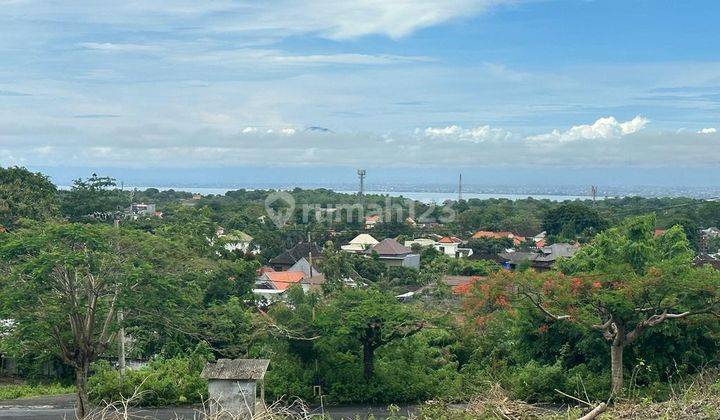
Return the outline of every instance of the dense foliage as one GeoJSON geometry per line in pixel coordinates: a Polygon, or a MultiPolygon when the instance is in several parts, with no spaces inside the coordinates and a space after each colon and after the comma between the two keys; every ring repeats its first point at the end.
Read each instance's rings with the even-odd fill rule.
{"type": "Polygon", "coordinates": [[[433,399],[463,400],[486,390],[492,383],[501,383],[513,396],[530,401],[553,402],[567,399],[555,390],[594,399],[606,399],[619,371],[637,392],[658,399],[667,397],[672,382],[718,363],[720,330],[716,317],[718,277],[713,269],[692,267],[697,250],[717,244],[701,241],[697,229],[720,225],[720,203],[682,198],[645,199],[636,197],[559,203],[546,200],[466,200],[439,207],[378,195],[363,196],[364,202],[437,217],[452,210],[457,217],[442,224],[408,221],[397,215],[368,229],[357,208],[358,196],[323,190],[291,190],[298,211],[280,228],[267,218],[264,200],[274,191],[241,190],[199,198],[185,192],[150,190],[129,192],[118,189],[112,179],[95,175],[60,193],[45,177],[15,167],[0,171],[0,201],[5,232],[0,234],[0,319],[13,319],[13,324],[0,324],[0,352],[16,359],[24,374],[47,372],[72,376],[80,389],[88,375],[91,401],[111,401],[141,385],[148,391],[140,402],[149,406],[198,402],[207,388],[198,375],[203,363],[214,358],[268,358],[272,361],[265,380],[267,399],[294,396],[333,403],[406,402],[433,399]],[[402,241],[430,235],[469,238],[477,230],[509,231],[518,236],[533,236],[546,229],[549,241],[576,241],[584,244],[573,258],[563,259],[550,272],[500,270],[496,254],[513,247],[529,250],[529,243],[516,244],[510,239],[470,239],[464,246],[473,250],[473,259],[455,259],[432,248],[414,249],[422,254],[420,269],[386,266],[377,254],[349,254],[339,248],[360,233],[402,241]],[[324,246],[316,264],[327,280],[321,289],[306,293],[292,286],[283,301],[259,308],[252,293],[258,269],[286,249],[308,239],[324,246]],[[121,375],[108,361],[117,358],[117,333],[123,328],[129,338],[127,358],[151,361],[147,367],[121,375]],[[227,249],[215,236],[218,227],[251,235],[253,253],[227,249]],[[122,218],[118,229],[111,221],[133,202],[155,203],[163,217],[122,218]],[[458,297],[442,280],[445,275],[479,278],[465,297],[458,297]],[[414,299],[401,301],[395,296],[419,290],[414,299]],[[612,353],[617,336],[625,354],[612,353]],[[346,279],[354,279],[362,287],[348,287],[346,279]],[[333,205],[346,206],[337,211],[324,211],[333,205]]]}

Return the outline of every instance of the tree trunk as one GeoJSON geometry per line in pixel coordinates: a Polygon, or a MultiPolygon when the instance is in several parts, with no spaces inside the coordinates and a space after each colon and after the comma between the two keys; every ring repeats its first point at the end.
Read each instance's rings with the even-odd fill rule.
{"type": "Polygon", "coordinates": [[[372,378],[374,371],[374,348],[368,344],[364,344],[363,349],[364,377],[367,382],[372,378]]]}
{"type": "Polygon", "coordinates": [[[81,362],[77,368],[76,366],[75,373],[76,377],[75,382],[77,398],[76,407],[76,416],[79,420],[85,418],[90,412],[88,391],[87,388],[87,381],[89,369],[89,363],[81,362]]]}
{"type": "Polygon", "coordinates": [[[611,392],[612,396],[619,394],[623,386],[623,355],[624,345],[612,343],[611,348],[611,375],[612,379],[611,392]]]}

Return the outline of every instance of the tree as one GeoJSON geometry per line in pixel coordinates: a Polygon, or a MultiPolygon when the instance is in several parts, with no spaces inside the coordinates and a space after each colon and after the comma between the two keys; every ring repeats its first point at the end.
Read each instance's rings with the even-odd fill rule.
{"type": "Polygon", "coordinates": [[[375,352],[379,348],[392,342],[414,335],[423,329],[425,322],[420,318],[419,314],[410,307],[399,303],[394,297],[374,289],[358,289],[344,289],[332,298],[328,304],[321,309],[318,315],[318,324],[323,335],[343,337],[360,348],[362,353],[364,379],[368,381],[372,378],[374,371],[375,352]]]}
{"type": "Polygon", "coordinates": [[[18,167],[10,168],[0,168],[0,226],[11,228],[17,223],[20,218],[26,218],[36,220],[45,220],[58,216],[57,190],[47,177],[39,173],[33,173],[24,168],[18,167]]]}
{"type": "MultiPolygon", "coordinates": [[[[0,260],[5,268],[0,279],[0,317],[15,320],[12,338],[20,342],[23,350],[29,352],[53,348],[64,362],[74,368],[77,393],[77,414],[81,419],[88,414],[87,380],[90,364],[107,350],[118,327],[116,314],[119,309],[153,306],[160,307],[173,297],[157,295],[172,289],[171,283],[164,275],[163,264],[178,266],[174,261],[183,261],[169,257],[175,248],[148,234],[126,229],[115,229],[109,226],[66,223],[52,223],[28,227],[6,235],[0,246],[0,260]]],[[[126,316],[133,316],[133,310],[125,310],[126,316]]]]}
{"type": "Polygon", "coordinates": [[[594,234],[604,229],[607,225],[606,221],[602,219],[598,212],[592,208],[580,203],[570,202],[559,206],[548,211],[543,220],[543,228],[549,235],[558,236],[568,239],[574,239],[581,235],[594,234]]]}
{"type": "Polygon", "coordinates": [[[631,219],[621,225],[600,234],[572,258],[558,264],[563,273],[537,273],[531,270],[521,273],[500,272],[488,281],[474,287],[469,307],[473,309],[479,322],[498,312],[537,312],[549,322],[572,322],[583,327],[587,335],[596,330],[608,342],[610,351],[612,384],[611,395],[619,394],[623,385],[623,353],[625,348],[632,345],[650,329],[670,320],[678,320],[694,316],[717,316],[720,312],[720,273],[712,269],[692,267],[689,245],[681,228],[677,226],[670,229],[661,237],[653,238],[654,216],[631,219]]]}
{"type": "Polygon", "coordinates": [[[322,257],[319,261],[319,269],[324,275],[326,280],[322,287],[326,294],[344,287],[344,280],[348,278],[357,278],[358,276],[353,267],[350,254],[345,252],[336,250],[332,242],[327,242],[323,250],[322,257]]]}
{"type": "Polygon", "coordinates": [[[503,252],[507,249],[515,247],[511,238],[502,238],[498,239],[492,238],[478,238],[476,239],[470,239],[467,244],[467,247],[473,250],[474,258],[480,257],[486,259],[494,260],[499,253],[503,252]]]}
{"type": "Polygon", "coordinates": [[[130,204],[130,194],[116,188],[116,179],[109,177],[101,177],[96,174],[92,174],[88,179],[76,179],[71,190],[62,195],[62,213],[74,220],[93,215],[114,213],[130,204]]]}

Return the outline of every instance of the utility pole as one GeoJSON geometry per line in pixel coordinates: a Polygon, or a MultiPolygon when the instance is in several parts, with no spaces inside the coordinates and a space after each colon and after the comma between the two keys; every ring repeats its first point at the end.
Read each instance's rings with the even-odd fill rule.
{"type": "Polygon", "coordinates": [[[462,175],[460,172],[459,176],[458,187],[458,201],[459,203],[462,199],[462,175]]]}
{"type": "MultiPolygon", "coordinates": [[[[123,310],[119,309],[117,314],[119,326],[118,339],[118,343],[119,347],[118,352],[118,364],[120,376],[121,380],[125,377],[126,365],[126,360],[125,355],[126,349],[124,323],[124,317],[123,310]]],[[[119,211],[115,213],[114,223],[114,227],[119,230],[120,224],[120,215],[119,211]]]]}
{"type": "Polygon", "coordinates": [[[359,177],[359,191],[358,195],[363,197],[364,193],[364,181],[366,174],[366,170],[362,169],[357,169],[357,173],[359,177]]]}

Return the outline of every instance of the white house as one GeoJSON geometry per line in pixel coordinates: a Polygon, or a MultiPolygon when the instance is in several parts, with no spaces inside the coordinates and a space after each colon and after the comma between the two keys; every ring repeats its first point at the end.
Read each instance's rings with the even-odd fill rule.
{"type": "Polygon", "coordinates": [[[230,252],[238,250],[243,253],[251,253],[256,256],[260,251],[260,247],[252,245],[253,237],[242,231],[234,230],[226,233],[222,227],[218,227],[216,230],[216,237],[219,243],[223,245],[224,248],[230,252]]]}
{"type": "Polygon", "coordinates": [[[434,240],[429,238],[419,238],[417,239],[406,241],[404,242],[404,246],[409,247],[407,248],[412,248],[413,245],[416,244],[424,248],[427,247],[433,247],[438,243],[434,240]]]}
{"type": "Polygon", "coordinates": [[[446,236],[436,240],[425,238],[421,238],[409,241],[405,241],[404,245],[407,247],[412,247],[412,245],[417,244],[423,247],[433,247],[434,249],[454,258],[460,258],[467,257],[473,254],[472,248],[462,248],[463,241],[456,237],[450,236],[446,236]]]}
{"type": "Polygon", "coordinates": [[[452,236],[447,236],[438,240],[434,246],[435,249],[449,256],[456,258],[468,257],[473,254],[473,250],[469,248],[462,248],[461,246],[463,242],[462,240],[456,237],[452,236]]]}

